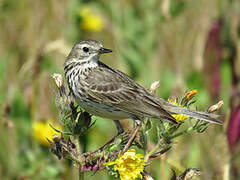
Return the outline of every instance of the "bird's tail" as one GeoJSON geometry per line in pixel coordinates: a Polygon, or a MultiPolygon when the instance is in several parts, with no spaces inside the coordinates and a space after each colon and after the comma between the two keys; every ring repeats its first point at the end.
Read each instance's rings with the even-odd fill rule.
{"type": "Polygon", "coordinates": [[[185,115],[201,120],[206,121],[212,123],[218,124],[222,124],[223,123],[217,120],[220,116],[215,114],[201,111],[192,110],[185,108],[177,106],[174,104],[166,101],[160,98],[159,97],[158,102],[161,106],[162,107],[167,111],[172,114],[181,114],[185,115]]]}

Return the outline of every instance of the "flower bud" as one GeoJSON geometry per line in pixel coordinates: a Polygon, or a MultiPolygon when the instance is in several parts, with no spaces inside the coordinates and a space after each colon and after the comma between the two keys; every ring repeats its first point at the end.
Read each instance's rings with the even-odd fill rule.
{"type": "Polygon", "coordinates": [[[223,106],[224,102],[222,100],[217,103],[209,107],[207,111],[211,113],[217,111],[218,110],[223,106]]]}
{"type": "Polygon", "coordinates": [[[188,99],[186,100],[190,100],[194,97],[193,96],[197,94],[199,92],[196,90],[193,90],[189,91],[184,94],[184,98],[188,99]]]}
{"type": "Polygon", "coordinates": [[[156,81],[152,83],[149,89],[150,94],[154,94],[157,88],[159,87],[160,83],[159,81],[156,81]]]}
{"type": "Polygon", "coordinates": [[[62,75],[60,74],[55,73],[51,76],[53,77],[58,88],[61,88],[63,85],[64,84],[62,75]]]}

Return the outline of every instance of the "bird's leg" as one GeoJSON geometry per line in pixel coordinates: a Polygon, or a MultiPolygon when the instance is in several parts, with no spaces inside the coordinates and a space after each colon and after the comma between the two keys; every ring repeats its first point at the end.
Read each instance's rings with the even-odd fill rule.
{"type": "Polygon", "coordinates": [[[114,120],[114,122],[117,128],[118,134],[117,132],[117,136],[123,133],[124,131],[124,130],[120,122],[118,121],[120,120],[114,120]]]}
{"type": "Polygon", "coordinates": [[[114,120],[115,125],[116,125],[118,133],[117,131],[117,135],[116,135],[110,140],[97,150],[94,152],[101,151],[102,151],[106,145],[107,145],[113,142],[117,136],[118,136],[124,132],[124,130],[120,122],[118,121],[120,120],[114,120]]]}
{"type": "Polygon", "coordinates": [[[135,130],[131,136],[127,143],[122,151],[121,155],[122,154],[123,155],[127,150],[132,143],[135,138],[137,133],[142,126],[142,122],[139,120],[135,120],[135,121],[137,125],[135,130]]]}

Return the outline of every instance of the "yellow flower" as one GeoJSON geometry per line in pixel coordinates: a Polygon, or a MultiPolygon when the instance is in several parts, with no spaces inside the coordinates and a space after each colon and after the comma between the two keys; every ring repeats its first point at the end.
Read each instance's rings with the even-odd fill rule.
{"type": "Polygon", "coordinates": [[[199,92],[196,90],[192,90],[187,92],[184,94],[184,97],[188,100],[193,99],[191,98],[199,92]]]}
{"type": "Polygon", "coordinates": [[[81,21],[80,28],[87,31],[98,32],[102,30],[103,26],[103,19],[99,16],[95,14],[88,8],[83,8],[80,12],[79,14],[82,19],[81,21]]]}
{"type": "Polygon", "coordinates": [[[121,156],[119,155],[117,159],[115,161],[111,161],[104,164],[104,165],[109,166],[114,165],[114,171],[118,171],[121,180],[134,180],[137,178],[142,178],[141,172],[143,172],[144,168],[144,167],[146,164],[143,159],[144,156],[141,154],[136,154],[136,152],[134,149],[130,149],[121,156]]]}
{"type": "Polygon", "coordinates": [[[60,136],[61,134],[57,132],[51,127],[50,127],[49,123],[50,124],[57,129],[61,130],[61,128],[60,126],[55,124],[50,121],[46,122],[42,122],[40,121],[38,122],[34,122],[32,126],[33,128],[33,135],[40,143],[41,144],[45,146],[49,146],[50,145],[47,139],[47,138],[52,141],[52,139],[53,135],[58,134],[60,136]]]}
{"type": "MultiPolygon", "coordinates": [[[[171,116],[175,118],[178,123],[182,121],[183,121],[188,118],[188,116],[180,114],[171,114],[171,116]]],[[[168,99],[168,101],[180,107],[182,107],[182,105],[177,103],[177,101],[176,100],[172,100],[168,99]]]]}

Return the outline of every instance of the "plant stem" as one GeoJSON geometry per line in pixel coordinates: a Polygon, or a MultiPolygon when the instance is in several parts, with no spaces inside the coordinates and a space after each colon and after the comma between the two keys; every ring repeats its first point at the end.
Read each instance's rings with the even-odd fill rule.
{"type": "Polygon", "coordinates": [[[189,127],[189,128],[174,135],[168,138],[170,139],[170,140],[182,135],[189,132],[194,130],[194,127],[189,127]]]}
{"type": "MultiPolygon", "coordinates": [[[[81,171],[82,164],[79,164],[79,180],[84,180],[84,172],[81,171]]],[[[77,142],[78,146],[77,144],[78,149],[77,149],[79,156],[81,153],[81,149],[80,140],[80,136],[78,136],[77,138],[77,142]]]]}
{"type": "Polygon", "coordinates": [[[84,180],[84,172],[81,171],[81,165],[79,168],[79,180],[84,180]]]}
{"type": "Polygon", "coordinates": [[[144,161],[147,162],[150,156],[154,154],[159,148],[160,147],[160,143],[156,143],[158,144],[149,152],[145,155],[144,161]]]}

